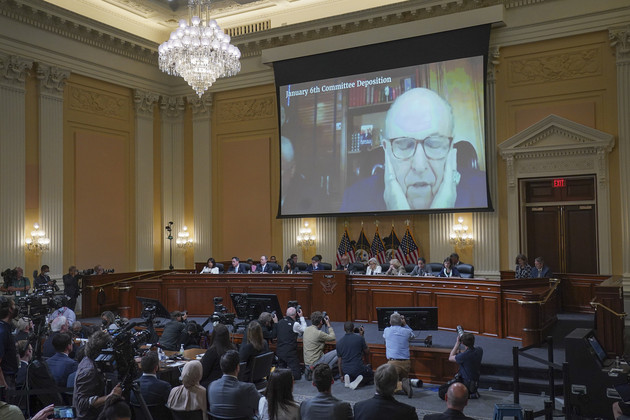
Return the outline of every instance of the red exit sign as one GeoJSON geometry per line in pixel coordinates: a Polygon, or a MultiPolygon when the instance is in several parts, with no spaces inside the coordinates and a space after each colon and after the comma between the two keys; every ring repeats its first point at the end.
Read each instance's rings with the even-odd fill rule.
{"type": "Polygon", "coordinates": [[[566,187],[566,180],[561,178],[557,179],[553,179],[553,187],[555,188],[559,188],[566,187]]]}

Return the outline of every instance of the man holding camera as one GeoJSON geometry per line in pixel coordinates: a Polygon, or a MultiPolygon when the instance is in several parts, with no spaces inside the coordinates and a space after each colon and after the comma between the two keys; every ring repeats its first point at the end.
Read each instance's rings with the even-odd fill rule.
{"type": "Polygon", "coordinates": [[[413,393],[408,376],[411,369],[409,342],[415,338],[412,329],[408,326],[404,317],[395,311],[390,317],[390,326],[385,328],[383,336],[386,344],[386,355],[389,364],[394,365],[397,370],[399,378],[399,383],[397,387],[397,391],[402,389],[409,398],[412,398],[413,393]]]}
{"type": "Polygon", "coordinates": [[[345,335],[337,342],[336,347],[338,359],[339,373],[344,378],[345,386],[355,390],[360,385],[366,385],[372,382],[374,375],[371,366],[363,364],[363,356],[369,357],[369,350],[364,337],[364,329],[362,326],[356,331],[354,325],[351,321],[347,321],[344,325],[345,335]]]}
{"type": "Polygon", "coordinates": [[[300,305],[291,306],[287,309],[285,317],[277,323],[277,341],[276,354],[278,358],[278,367],[283,368],[288,367],[292,372],[295,380],[299,380],[301,376],[300,364],[297,353],[297,339],[299,334],[304,333],[307,326],[300,305]],[[299,322],[296,321],[296,316],[299,316],[299,322]]]}
{"type": "Polygon", "coordinates": [[[326,342],[336,341],[335,333],[330,323],[330,319],[325,312],[316,311],[311,314],[311,326],[307,327],[303,336],[303,355],[306,368],[306,374],[307,380],[312,380],[312,372],[316,365],[321,364],[328,364],[332,371],[337,363],[337,350],[332,350],[327,353],[323,352],[326,342]],[[329,332],[327,333],[321,330],[325,322],[329,332]]]}
{"type": "MultiPolygon", "coordinates": [[[[477,390],[480,376],[481,363],[483,355],[483,349],[480,347],[475,347],[475,336],[471,333],[467,333],[462,330],[460,335],[459,333],[456,342],[449,356],[449,361],[458,363],[459,367],[459,371],[455,379],[456,382],[461,382],[467,387],[470,394],[469,398],[474,399],[479,397],[477,390]],[[461,345],[464,345],[464,351],[461,350],[461,345]]],[[[441,392],[438,394],[443,398],[441,392]]]]}
{"type": "Polygon", "coordinates": [[[77,270],[76,266],[69,266],[68,273],[63,276],[64,294],[68,297],[69,301],[67,306],[74,311],[76,306],[77,299],[80,293],[80,287],[78,281],[80,277],[77,270]]]}
{"type": "Polygon", "coordinates": [[[175,351],[180,350],[180,345],[185,337],[184,334],[187,334],[187,326],[183,319],[182,311],[173,311],[171,314],[171,321],[166,325],[158,343],[166,350],[175,351]]]}

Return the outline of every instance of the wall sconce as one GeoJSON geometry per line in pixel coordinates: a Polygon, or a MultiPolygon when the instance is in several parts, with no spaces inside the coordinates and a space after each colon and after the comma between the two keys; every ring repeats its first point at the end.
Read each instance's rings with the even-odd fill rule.
{"type": "Polygon", "coordinates": [[[193,242],[191,237],[190,239],[190,234],[187,227],[183,225],[182,231],[178,232],[176,243],[179,248],[189,248],[193,246],[193,242]]]}
{"type": "Polygon", "coordinates": [[[31,237],[25,239],[25,245],[28,251],[32,252],[36,255],[40,255],[44,252],[49,250],[50,239],[46,237],[45,231],[41,230],[39,225],[37,222],[33,225],[34,229],[31,233],[31,237]]]}
{"type": "Polygon", "coordinates": [[[304,222],[304,228],[299,229],[299,233],[297,236],[297,243],[303,250],[307,248],[315,245],[316,236],[312,234],[312,230],[307,226],[309,226],[308,222],[304,222]]]}
{"type": "Polygon", "coordinates": [[[469,227],[463,224],[464,220],[463,217],[458,217],[457,224],[453,225],[451,234],[450,235],[450,243],[458,247],[464,247],[469,246],[473,244],[473,235],[468,232],[469,227]]]}

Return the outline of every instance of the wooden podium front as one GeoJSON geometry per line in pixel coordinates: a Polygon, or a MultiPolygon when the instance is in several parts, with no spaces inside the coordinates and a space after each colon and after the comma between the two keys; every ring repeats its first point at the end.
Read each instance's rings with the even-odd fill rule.
{"type": "MultiPolygon", "coordinates": [[[[346,281],[347,273],[344,271],[314,271],[312,282],[312,311],[326,311],[332,321],[344,321],[348,319],[346,311],[346,281]]],[[[303,314],[308,318],[311,314],[303,314]]]]}

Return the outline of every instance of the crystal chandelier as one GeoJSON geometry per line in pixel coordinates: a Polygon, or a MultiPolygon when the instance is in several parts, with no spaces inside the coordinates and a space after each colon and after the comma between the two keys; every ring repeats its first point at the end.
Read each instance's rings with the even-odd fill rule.
{"type": "Polygon", "coordinates": [[[31,233],[31,237],[25,239],[25,245],[28,251],[32,252],[36,255],[40,255],[44,252],[49,250],[50,240],[46,235],[44,231],[40,229],[38,222],[33,225],[35,229],[31,233]]]}
{"type": "Polygon", "coordinates": [[[453,225],[451,234],[449,239],[451,244],[460,247],[464,247],[472,245],[473,241],[473,237],[472,233],[469,233],[469,227],[463,224],[464,220],[462,217],[458,217],[458,224],[453,225]]]}
{"type": "Polygon", "coordinates": [[[195,91],[200,97],[218,78],[236,75],[241,67],[239,59],[241,55],[240,50],[230,43],[231,37],[224,33],[214,19],[209,19],[210,0],[188,0],[189,16],[189,22],[183,19],[179,21],[179,27],[171,33],[170,38],[159,46],[159,68],[170,75],[181,76],[195,91]]]}

